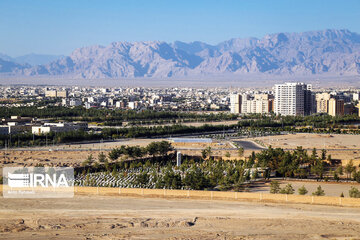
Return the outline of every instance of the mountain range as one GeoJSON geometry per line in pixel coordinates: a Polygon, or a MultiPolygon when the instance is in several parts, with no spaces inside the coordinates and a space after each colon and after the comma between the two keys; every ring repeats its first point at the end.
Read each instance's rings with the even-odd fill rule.
{"type": "Polygon", "coordinates": [[[31,61],[32,57],[15,60],[0,53],[0,74],[8,76],[53,76],[92,79],[115,78],[182,78],[200,76],[204,78],[216,76],[226,76],[235,77],[241,75],[259,74],[264,75],[274,75],[305,76],[309,75],[360,76],[360,35],[348,30],[325,30],[296,33],[280,33],[267,35],[260,39],[256,38],[236,38],[213,45],[198,41],[189,43],[177,41],[170,43],[158,41],[128,42],[114,42],[107,46],[96,45],[75,49],[70,56],[48,58],[42,62],[31,61]]]}

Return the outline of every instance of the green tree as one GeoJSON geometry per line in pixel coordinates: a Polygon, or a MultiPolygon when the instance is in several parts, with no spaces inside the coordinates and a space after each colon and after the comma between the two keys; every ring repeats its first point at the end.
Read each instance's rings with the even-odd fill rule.
{"type": "Polygon", "coordinates": [[[102,152],[98,154],[98,161],[101,163],[105,163],[103,162],[107,161],[106,155],[102,152]]]}
{"type": "Polygon", "coordinates": [[[294,194],[295,191],[291,184],[290,183],[288,184],[283,188],[280,190],[280,193],[283,194],[294,194]]]}
{"type": "Polygon", "coordinates": [[[324,190],[322,189],[320,185],[318,186],[316,191],[311,194],[314,196],[324,196],[325,194],[324,190]]]}
{"type": "Polygon", "coordinates": [[[360,171],[356,171],[358,172],[354,171],[353,175],[353,179],[357,182],[360,183],[360,171]]]}
{"type": "Polygon", "coordinates": [[[146,187],[147,182],[148,183],[150,178],[147,172],[144,172],[140,173],[140,174],[136,176],[136,181],[135,179],[136,184],[140,185],[140,187],[146,187]]]}
{"type": "Polygon", "coordinates": [[[209,146],[205,148],[202,152],[202,156],[204,159],[209,158],[211,158],[212,152],[212,148],[209,146]]]}
{"type": "Polygon", "coordinates": [[[89,154],[87,158],[82,164],[82,166],[86,167],[90,166],[94,163],[94,159],[92,154],[90,154],[90,156],[89,154]]]}
{"type": "Polygon", "coordinates": [[[298,189],[299,196],[300,195],[306,195],[308,192],[304,185],[298,189]]]}
{"type": "Polygon", "coordinates": [[[338,168],[337,166],[336,172],[339,176],[343,175],[343,166],[339,166],[338,168]]]}
{"type": "Polygon", "coordinates": [[[231,156],[229,152],[228,151],[225,153],[225,157],[230,158],[231,156]]]}
{"type": "Polygon", "coordinates": [[[344,169],[348,179],[351,178],[352,173],[356,170],[356,168],[353,163],[353,160],[351,160],[347,163],[349,164],[346,164],[345,169],[344,169]]]}
{"type": "Polygon", "coordinates": [[[117,170],[115,165],[113,168],[112,175],[113,177],[117,176],[117,170]]]}
{"type": "Polygon", "coordinates": [[[356,188],[352,186],[351,185],[351,189],[349,191],[349,196],[352,198],[360,198],[360,191],[356,188]]]}
{"type": "Polygon", "coordinates": [[[272,182],[271,180],[270,187],[270,193],[275,194],[279,193],[280,191],[280,183],[278,181],[274,180],[272,182]]]}
{"type": "Polygon", "coordinates": [[[238,155],[239,157],[243,157],[244,153],[244,148],[242,147],[240,147],[236,150],[238,151],[238,155]]]}
{"type": "Polygon", "coordinates": [[[324,168],[324,163],[321,159],[317,159],[314,166],[312,166],[311,170],[317,177],[318,178],[322,179],[323,178],[324,168]]]}
{"type": "Polygon", "coordinates": [[[321,154],[321,160],[326,160],[326,156],[327,152],[326,149],[322,149],[321,154]]]}
{"type": "Polygon", "coordinates": [[[206,177],[205,173],[199,168],[195,167],[195,165],[194,165],[191,170],[187,173],[184,179],[184,185],[188,188],[196,190],[200,190],[206,188],[210,186],[208,179],[206,177]]]}

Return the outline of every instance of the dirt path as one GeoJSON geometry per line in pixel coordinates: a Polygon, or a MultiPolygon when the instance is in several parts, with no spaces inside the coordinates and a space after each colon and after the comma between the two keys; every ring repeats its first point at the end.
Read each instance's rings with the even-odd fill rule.
{"type": "Polygon", "coordinates": [[[360,239],[360,208],[354,208],[302,205],[289,205],[240,202],[151,199],[116,197],[92,196],[77,196],[73,199],[8,199],[0,198],[0,239],[133,239],[360,239]]]}

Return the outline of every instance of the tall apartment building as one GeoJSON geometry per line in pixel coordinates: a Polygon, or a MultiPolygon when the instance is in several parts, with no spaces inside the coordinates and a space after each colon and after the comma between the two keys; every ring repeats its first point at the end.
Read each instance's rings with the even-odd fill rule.
{"type": "Polygon", "coordinates": [[[55,90],[46,90],[45,93],[45,97],[57,97],[57,91],[55,90]]]}
{"type": "Polygon", "coordinates": [[[360,101],[360,92],[355,92],[357,93],[353,93],[353,101],[360,101]]]}
{"type": "Polygon", "coordinates": [[[68,91],[66,90],[60,90],[56,92],[56,97],[61,98],[59,97],[63,98],[67,98],[68,96],[68,91]]]}
{"type": "Polygon", "coordinates": [[[230,112],[233,113],[238,114],[242,113],[241,109],[242,101],[242,96],[239,94],[231,94],[230,97],[230,112]]]}
{"type": "Polygon", "coordinates": [[[328,93],[323,93],[319,94],[316,94],[316,112],[319,113],[328,113],[329,109],[329,101],[331,97],[332,96],[328,93]]]}
{"type": "Polygon", "coordinates": [[[340,116],[344,115],[344,101],[343,99],[339,99],[331,98],[329,101],[329,109],[328,114],[332,116],[340,116]]]}
{"type": "Polygon", "coordinates": [[[298,83],[286,83],[282,84],[276,84],[274,87],[275,96],[274,111],[276,114],[297,116],[295,115],[307,115],[311,114],[314,110],[315,99],[312,93],[312,87],[310,84],[298,83]]]}
{"type": "Polygon", "coordinates": [[[256,105],[256,109],[255,112],[258,113],[265,114],[263,113],[268,113],[274,110],[272,108],[273,99],[273,95],[267,94],[255,94],[254,99],[256,105]]]}
{"type": "Polygon", "coordinates": [[[237,96],[232,95],[231,98],[232,98],[230,106],[231,112],[236,113],[248,114],[255,113],[265,114],[271,112],[273,109],[273,96],[269,94],[257,94],[253,95],[247,94],[243,94],[241,95],[235,95],[237,96]]]}
{"type": "Polygon", "coordinates": [[[67,98],[68,96],[68,91],[66,90],[59,90],[61,91],[53,90],[46,90],[45,93],[45,97],[53,97],[57,98],[55,97],[67,98]]]}

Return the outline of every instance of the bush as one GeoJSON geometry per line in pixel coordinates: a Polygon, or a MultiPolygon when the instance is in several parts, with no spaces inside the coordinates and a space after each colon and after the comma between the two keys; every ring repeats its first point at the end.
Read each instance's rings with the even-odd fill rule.
{"type": "Polygon", "coordinates": [[[322,189],[320,185],[318,186],[316,191],[311,194],[314,196],[324,196],[325,194],[324,190],[322,189]]]}
{"type": "Polygon", "coordinates": [[[285,187],[280,190],[280,193],[283,194],[294,194],[295,191],[291,184],[287,184],[285,187]]]}
{"type": "Polygon", "coordinates": [[[271,180],[270,187],[270,193],[272,194],[276,194],[280,192],[280,183],[278,181],[274,180],[272,182],[271,180]]]}
{"type": "Polygon", "coordinates": [[[308,192],[306,188],[305,189],[304,185],[298,189],[299,196],[300,195],[306,195],[308,192]]]}
{"type": "Polygon", "coordinates": [[[349,191],[349,196],[352,198],[360,198],[360,191],[356,188],[352,186],[351,185],[351,189],[349,191]]]}

